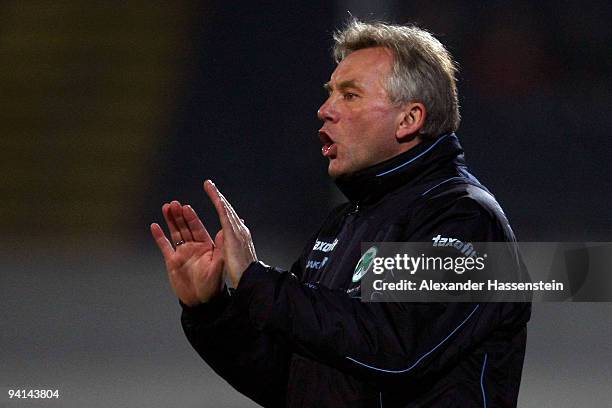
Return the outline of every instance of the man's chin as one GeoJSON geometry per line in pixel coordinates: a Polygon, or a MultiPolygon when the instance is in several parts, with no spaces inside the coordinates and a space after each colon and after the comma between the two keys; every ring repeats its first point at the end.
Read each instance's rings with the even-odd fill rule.
{"type": "Polygon", "coordinates": [[[335,180],[336,179],[343,176],[346,172],[341,168],[332,160],[331,160],[328,167],[328,174],[331,178],[335,180]]]}
{"type": "Polygon", "coordinates": [[[355,173],[349,169],[343,168],[339,166],[333,164],[336,164],[332,162],[329,166],[328,169],[328,176],[334,180],[350,177],[352,173],[355,173]]]}

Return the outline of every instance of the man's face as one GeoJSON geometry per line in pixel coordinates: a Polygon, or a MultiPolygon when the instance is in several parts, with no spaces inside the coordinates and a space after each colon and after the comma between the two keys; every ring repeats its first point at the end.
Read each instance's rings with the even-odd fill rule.
{"type": "Polygon", "coordinates": [[[334,178],[350,174],[393,157],[404,150],[396,138],[396,132],[402,117],[402,108],[392,104],[383,85],[392,69],[393,57],[390,50],[380,47],[358,50],[348,55],[336,68],[326,86],[329,92],[329,97],[318,111],[318,117],[325,122],[319,132],[320,139],[323,145],[322,154],[329,159],[328,174],[334,178]]]}

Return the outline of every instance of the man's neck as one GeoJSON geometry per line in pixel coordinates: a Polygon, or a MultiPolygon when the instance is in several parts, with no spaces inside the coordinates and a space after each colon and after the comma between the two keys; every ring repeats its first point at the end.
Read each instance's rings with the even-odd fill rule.
{"type": "Polygon", "coordinates": [[[464,163],[462,154],[463,150],[454,134],[446,134],[435,139],[416,142],[411,147],[391,158],[347,176],[343,176],[334,180],[337,186],[350,201],[372,201],[402,185],[413,182],[431,172],[440,166],[449,166],[453,168],[460,163],[464,163]]]}

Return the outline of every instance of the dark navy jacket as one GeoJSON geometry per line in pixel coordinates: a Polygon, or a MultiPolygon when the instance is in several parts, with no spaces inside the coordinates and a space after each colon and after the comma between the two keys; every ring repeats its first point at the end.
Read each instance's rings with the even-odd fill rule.
{"type": "Polygon", "coordinates": [[[263,406],[279,407],[516,407],[526,341],[526,324],[530,316],[530,303],[373,303],[360,301],[360,283],[352,280],[359,259],[362,242],[427,241],[438,235],[456,238],[464,242],[515,242],[515,237],[502,210],[491,194],[467,171],[461,147],[455,135],[451,134],[420,144],[409,151],[336,183],[350,201],[332,211],[289,272],[254,263],[246,270],[235,292],[227,292],[208,303],[191,308],[183,305],[182,324],[188,340],[206,362],[235,388],[263,406]]]}

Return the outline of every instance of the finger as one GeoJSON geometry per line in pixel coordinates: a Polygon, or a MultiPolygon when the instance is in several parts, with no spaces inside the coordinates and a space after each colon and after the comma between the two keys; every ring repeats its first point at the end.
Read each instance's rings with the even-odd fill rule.
{"type": "Polygon", "coordinates": [[[234,231],[237,233],[243,232],[246,228],[246,227],[242,222],[229,202],[223,194],[219,194],[222,201],[226,209],[231,223],[234,231]]]}
{"type": "Polygon", "coordinates": [[[252,255],[256,259],[255,249],[253,244],[251,234],[249,228],[245,224],[243,219],[239,217],[231,205],[227,200],[223,194],[219,194],[222,200],[228,209],[228,214],[233,226],[235,227],[235,231],[240,235],[240,239],[247,243],[248,248],[252,255]]]}
{"type": "MultiPolygon", "coordinates": [[[[221,199],[219,190],[216,187],[209,179],[204,182],[204,188],[207,194],[212,202],[214,206],[220,221],[222,228],[226,230],[228,234],[229,233],[235,231],[232,225],[225,205],[221,199]]],[[[227,235],[225,238],[229,238],[227,235]]]]}
{"type": "Polygon", "coordinates": [[[183,239],[182,238],[179,229],[175,222],[174,217],[171,211],[170,204],[166,203],[162,206],[162,212],[167,225],[170,232],[170,236],[173,242],[175,243],[183,239]]]}
{"type": "Polygon", "coordinates": [[[170,259],[170,257],[174,254],[174,250],[171,244],[166,237],[161,227],[157,223],[153,223],[150,227],[151,232],[153,237],[163,256],[166,261],[170,259]]]}
{"type": "Polygon", "coordinates": [[[190,230],[195,241],[207,243],[213,245],[213,242],[208,232],[201,221],[194,209],[190,205],[186,205],[182,207],[183,217],[186,221],[187,225],[190,230]]]}
{"type": "Polygon", "coordinates": [[[193,241],[193,237],[185,221],[183,216],[183,212],[181,204],[177,201],[172,201],[170,205],[171,211],[177,226],[180,232],[181,238],[183,241],[188,242],[193,241]]]}
{"type": "Polygon", "coordinates": [[[226,210],[229,219],[233,229],[234,233],[242,239],[244,235],[247,230],[246,226],[243,224],[230,203],[222,193],[218,192],[220,198],[226,210]]]}

